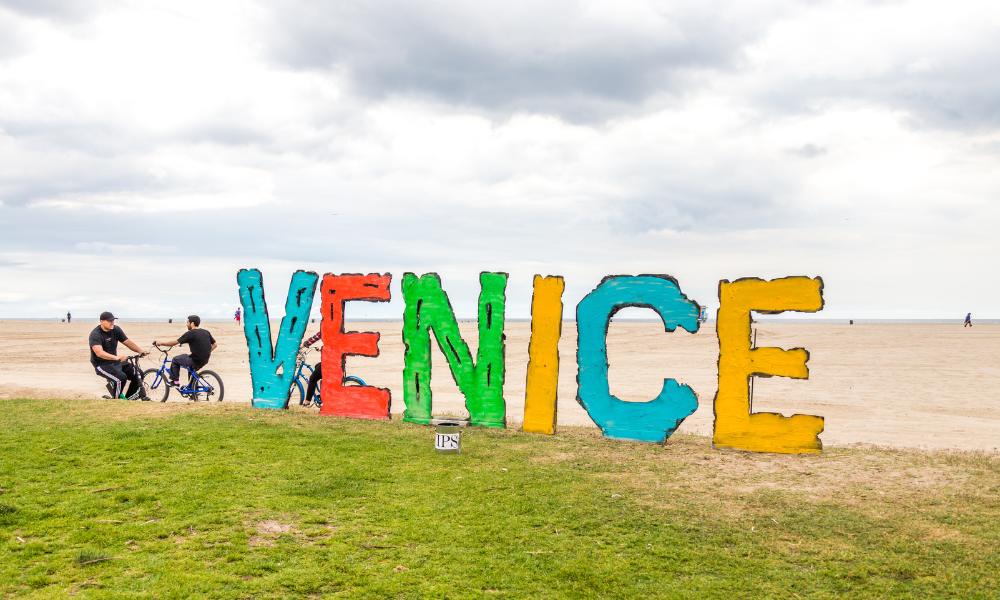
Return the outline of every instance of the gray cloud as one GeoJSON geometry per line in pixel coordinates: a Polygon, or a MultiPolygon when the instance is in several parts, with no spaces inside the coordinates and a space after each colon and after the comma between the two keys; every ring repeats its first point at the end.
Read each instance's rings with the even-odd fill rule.
{"type": "Polygon", "coordinates": [[[1000,62],[1000,49],[995,44],[971,56],[958,56],[940,66],[920,74],[898,72],[892,77],[871,83],[872,93],[885,98],[886,103],[909,107],[915,118],[913,124],[919,127],[946,128],[969,130],[994,130],[1000,127],[1000,80],[995,76],[1000,62]]]}
{"type": "Polygon", "coordinates": [[[140,173],[123,169],[103,169],[96,171],[87,171],[85,167],[67,168],[53,168],[50,172],[50,176],[40,180],[35,173],[17,173],[0,178],[0,201],[9,206],[22,206],[38,200],[53,200],[74,195],[111,194],[150,188],[148,178],[143,177],[140,173]]]}
{"type": "Polygon", "coordinates": [[[150,198],[159,193],[177,193],[187,189],[198,189],[209,182],[185,181],[180,177],[154,177],[140,162],[126,158],[108,159],[75,153],[49,155],[57,159],[48,164],[30,164],[30,170],[0,174],[0,201],[11,207],[25,206],[38,201],[71,201],[75,198],[86,197],[113,197],[121,195],[144,195],[150,198]]]}
{"type": "Polygon", "coordinates": [[[803,158],[809,159],[818,157],[827,154],[828,149],[825,147],[810,143],[808,143],[801,146],[787,149],[786,153],[803,158]]]}
{"type": "Polygon", "coordinates": [[[704,179],[696,175],[685,177],[676,174],[668,180],[647,175],[648,181],[636,189],[632,197],[611,203],[612,211],[611,223],[613,230],[631,233],[643,233],[661,230],[714,232],[733,231],[763,227],[791,227],[801,220],[799,212],[785,200],[790,194],[790,184],[782,177],[754,177],[744,173],[730,172],[727,177],[715,178],[706,173],[704,179]]]}
{"type": "Polygon", "coordinates": [[[601,17],[586,18],[585,7],[576,1],[564,0],[543,5],[532,3],[525,8],[498,3],[485,10],[474,10],[464,3],[420,5],[409,2],[365,3],[319,3],[302,1],[282,5],[275,15],[276,32],[271,36],[275,59],[294,68],[330,70],[347,74],[359,94],[376,99],[400,95],[415,95],[451,104],[507,114],[517,111],[554,114],[573,121],[586,121],[634,112],[645,100],[657,94],[681,94],[697,83],[696,73],[734,67],[740,63],[741,49],[764,32],[767,19],[732,6],[698,3],[674,3],[670,11],[652,9],[623,25],[601,17]]]}
{"type": "Polygon", "coordinates": [[[1000,53],[990,48],[992,56],[971,59],[968,63],[961,60],[918,74],[908,73],[904,66],[870,78],[846,80],[830,79],[804,81],[792,79],[784,79],[779,86],[769,88],[758,100],[758,106],[782,115],[816,113],[818,107],[827,107],[833,102],[858,105],[875,105],[906,112],[908,116],[907,125],[920,129],[947,129],[969,131],[990,131],[1000,128],[1000,81],[993,74],[1000,61],[1000,53]]]}
{"type": "Polygon", "coordinates": [[[129,155],[151,150],[160,140],[138,135],[124,124],[114,120],[115,115],[110,114],[99,117],[89,117],[81,115],[63,114],[40,118],[34,115],[0,115],[0,134],[16,138],[31,149],[64,151],[73,149],[87,156],[108,158],[125,154],[129,155]]]}
{"type": "MultiPolygon", "coordinates": [[[[593,122],[635,113],[703,88],[713,74],[751,74],[744,52],[765,37],[782,18],[830,8],[824,3],[759,5],[755,10],[733,4],[678,3],[633,18],[623,25],[612,20],[588,19],[584,5],[568,0],[525,8],[516,4],[482,8],[484,4],[445,3],[430,5],[408,2],[366,3],[328,3],[300,1],[282,4],[268,25],[272,57],[281,65],[344,74],[357,95],[374,100],[410,95],[504,118],[514,112],[552,114],[573,122],[593,122]]],[[[994,75],[1000,57],[995,34],[985,37],[982,31],[962,45],[946,41],[928,45],[924,53],[906,48],[881,70],[859,69],[850,73],[826,72],[819,66],[805,77],[781,71],[757,74],[768,84],[755,99],[759,107],[786,114],[813,111],[831,101],[874,104],[909,111],[913,127],[973,130],[1000,128],[1000,81],[994,75]]],[[[870,10],[899,12],[898,27],[907,28],[906,13],[914,8],[905,2],[858,7],[860,19],[870,10]]]]}
{"type": "Polygon", "coordinates": [[[854,7],[818,4],[815,12],[805,11],[800,35],[813,35],[816,46],[805,50],[799,59],[785,37],[769,50],[773,54],[745,75],[754,79],[760,90],[745,99],[763,110],[782,115],[822,112],[835,104],[854,106],[876,106],[909,114],[908,125],[919,129],[942,129],[968,131],[988,131],[1000,128],[1000,81],[995,75],[1000,59],[1000,28],[994,5],[970,3],[954,6],[899,2],[854,7]],[[849,34],[845,28],[848,18],[863,24],[849,34]]]}

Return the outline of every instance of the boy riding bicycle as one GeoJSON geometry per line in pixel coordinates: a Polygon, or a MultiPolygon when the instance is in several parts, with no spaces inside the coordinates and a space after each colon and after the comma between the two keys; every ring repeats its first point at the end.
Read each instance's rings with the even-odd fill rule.
{"type": "Polygon", "coordinates": [[[190,315],[187,319],[187,331],[176,340],[154,341],[152,345],[167,347],[178,345],[188,344],[191,354],[184,354],[174,357],[171,362],[169,380],[166,382],[168,386],[179,387],[180,372],[182,367],[192,367],[196,372],[208,364],[211,354],[217,347],[217,342],[209,331],[200,328],[201,318],[197,315],[190,315]]]}

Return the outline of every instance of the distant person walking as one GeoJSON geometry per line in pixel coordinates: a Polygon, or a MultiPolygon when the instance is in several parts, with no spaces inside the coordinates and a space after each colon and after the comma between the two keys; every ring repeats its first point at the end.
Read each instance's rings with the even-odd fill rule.
{"type": "Polygon", "coordinates": [[[66,321],[68,324],[71,323],[72,316],[70,312],[68,311],[66,315],[66,321]]]}
{"type": "Polygon", "coordinates": [[[241,325],[241,308],[238,307],[234,315],[234,319],[237,325],[241,325]]]}
{"type": "Polygon", "coordinates": [[[967,313],[964,323],[963,327],[970,327],[972,326],[971,313],[967,313]]]}

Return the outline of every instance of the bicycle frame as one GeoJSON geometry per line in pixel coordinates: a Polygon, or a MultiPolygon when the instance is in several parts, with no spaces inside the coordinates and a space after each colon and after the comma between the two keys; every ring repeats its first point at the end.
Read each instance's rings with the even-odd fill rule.
{"type": "MultiPolygon", "coordinates": [[[[183,396],[194,394],[208,393],[213,391],[212,386],[205,382],[191,366],[182,365],[188,374],[188,384],[176,387],[177,391],[183,396]]],[[[149,389],[157,389],[167,378],[171,362],[169,359],[170,348],[165,349],[156,347],[164,355],[163,360],[149,389]]]]}

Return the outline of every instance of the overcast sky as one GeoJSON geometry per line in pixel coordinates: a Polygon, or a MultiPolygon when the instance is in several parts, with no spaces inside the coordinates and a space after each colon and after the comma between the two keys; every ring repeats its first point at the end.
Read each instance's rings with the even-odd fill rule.
{"type": "Polygon", "coordinates": [[[553,1],[247,2],[3,0],[0,9],[0,317],[58,317],[70,309],[78,319],[93,319],[106,308],[124,317],[229,316],[238,304],[236,272],[241,266],[262,268],[273,317],[281,315],[290,272],[392,272],[394,301],[387,306],[350,305],[348,317],[402,316],[399,282],[404,271],[438,272],[460,316],[474,316],[479,270],[509,271],[508,315],[528,316],[532,273],[565,275],[567,312],[607,274],[673,274],[689,297],[716,310],[718,280],[748,276],[821,275],[827,307],[819,316],[833,318],[1000,317],[1000,240],[1000,6],[993,2],[707,2],[553,1]]]}

